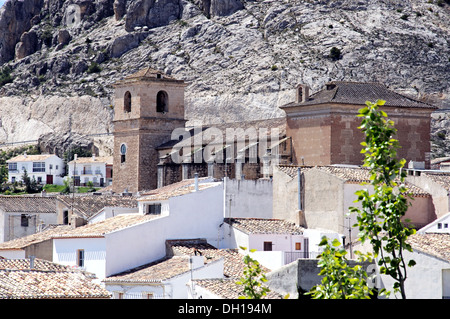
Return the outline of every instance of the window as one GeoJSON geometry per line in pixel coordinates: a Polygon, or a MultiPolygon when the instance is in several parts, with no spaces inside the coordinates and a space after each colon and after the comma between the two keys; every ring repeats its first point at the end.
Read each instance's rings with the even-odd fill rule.
{"type": "Polygon", "coordinates": [[[301,250],[301,243],[300,242],[296,242],[295,245],[295,249],[297,250],[301,250]]]}
{"type": "Polygon", "coordinates": [[[159,91],[157,94],[157,106],[156,111],[160,113],[164,113],[168,112],[168,94],[164,91],[159,91]]]}
{"type": "Polygon", "coordinates": [[[124,299],[124,293],[122,292],[114,292],[115,299],[124,299]]]}
{"type": "Polygon", "coordinates": [[[33,172],[45,172],[45,162],[33,162],[33,172]]]}
{"type": "Polygon", "coordinates": [[[17,171],[17,163],[9,163],[8,166],[8,170],[11,171],[17,171]]]}
{"type": "Polygon", "coordinates": [[[131,93],[128,91],[127,91],[124,96],[124,112],[127,113],[131,112],[131,93]]]}
{"type": "Polygon", "coordinates": [[[125,144],[122,144],[120,147],[121,163],[124,163],[126,160],[126,154],[127,148],[125,144]]]}
{"type": "Polygon", "coordinates": [[[438,223],[437,226],[438,229],[442,229],[442,223],[438,223]]]}
{"type": "Polygon", "coordinates": [[[154,294],[150,292],[143,292],[143,298],[146,299],[152,299],[154,298],[154,294]]]}
{"type": "Polygon", "coordinates": [[[77,266],[80,267],[84,267],[84,251],[83,249],[79,249],[78,251],[77,249],[77,266]]]}
{"type": "Polygon", "coordinates": [[[69,214],[68,210],[64,210],[63,213],[63,223],[64,225],[68,225],[69,223],[69,214]]]}
{"type": "Polygon", "coordinates": [[[29,225],[29,219],[27,215],[25,214],[21,214],[21,226],[24,227],[28,227],[29,225]]]}
{"type": "Polygon", "coordinates": [[[41,184],[42,182],[42,178],[43,177],[39,176],[37,178],[37,183],[41,184]]]}
{"type": "Polygon", "coordinates": [[[264,242],[264,251],[272,251],[272,246],[273,246],[272,242],[264,242]]]}
{"type": "Polygon", "coordinates": [[[161,204],[152,204],[148,206],[148,209],[147,214],[161,214],[161,204]]]}

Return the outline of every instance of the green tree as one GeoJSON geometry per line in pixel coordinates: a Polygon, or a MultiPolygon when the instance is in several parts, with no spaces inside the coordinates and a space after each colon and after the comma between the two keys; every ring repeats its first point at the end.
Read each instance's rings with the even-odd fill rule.
{"type": "MultiPolygon", "coordinates": [[[[241,299],[260,299],[264,297],[270,290],[264,284],[267,280],[263,271],[258,261],[254,260],[248,254],[245,255],[243,260],[246,266],[243,271],[243,275],[237,283],[244,286],[243,292],[243,296],[238,297],[241,299]]],[[[245,251],[246,247],[239,247],[245,251]]],[[[254,252],[254,250],[250,250],[250,252],[254,252]]]]}
{"type": "Polygon", "coordinates": [[[364,164],[370,171],[370,178],[373,189],[372,195],[366,188],[355,193],[359,197],[355,202],[360,202],[361,208],[352,207],[349,211],[357,213],[357,222],[355,226],[359,227],[361,242],[369,241],[373,249],[374,257],[378,259],[381,274],[390,275],[394,280],[394,292],[400,291],[402,298],[406,298],[404,284],[407,277],[407,266],[412,266],[416,263],[412,259],[407,265],[404,256],[404,250],[412,251],[411,247],[407,242],[407,238],[416,231],[403,225],[402,219],[408,208],[408,191],[404,182],[406,175],[402,169],[405,163],[405,159],[397,160],[397,151],[399,144],[397,140],[393,138],[396,132],[393,121],[389,120],[386,113],[379,108],[386,102],[379,100],[374,103],[366,102],[366,106],[359,111],[358,117],[363,118],[359,128],[365,133],[365,141],[360,144],[364,147],[360,152],[365,154],[364,164]]]}
{"type": "MultiPolygon", "coordinates": [[[[373,293],[367,284],[367,274],[359,264],[352,267],[348,267],[348,261],[345,256],[347,253],[338,240],[334,239],[331,246],[326,237],[323,237],[320,246],[324,248],[319,259],[318,265],[321,269],[318,275],[323,276],[321,284],[315,286],[306,294],[311,296],[314,299],[369,299],[373,293]]],[[[355,252],[359,257],[359,262],[366,261],[370,257],[355,252]]]]}

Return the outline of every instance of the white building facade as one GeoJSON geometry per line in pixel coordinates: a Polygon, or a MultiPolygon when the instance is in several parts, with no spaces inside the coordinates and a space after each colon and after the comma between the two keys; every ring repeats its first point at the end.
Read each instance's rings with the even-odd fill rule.
{"type": "Polygon", "coordinates": [[[63,184],[64,164],[62,159],[53,154],[29,155],[25,154],[17,156],[7,161],[8,167],[8,183],[21,182],[25,171],[31,179],[35,179],[38,184],[52,184],[61,185],[63,184]]]}
{"type": "Polygon", "coordinates": [[[76,186],[86,186],[90,182],[92,182],[94,186],[99,186],[101,187],[111,185],[112,181],[112,167],[113,157],[99,157],[94,156],[90,157],[77,157],[73,160],[68,163],[68,177],[74,179],[76,186]]]}

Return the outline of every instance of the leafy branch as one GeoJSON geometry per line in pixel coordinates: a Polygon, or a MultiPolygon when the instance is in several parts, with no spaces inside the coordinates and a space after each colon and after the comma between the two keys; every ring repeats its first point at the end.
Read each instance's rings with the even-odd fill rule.
{"type": "Polygon", "coordinates": [[[361,209],[354,207],[350,208],[351,212],[357,213],[357,224],[359,228],[361,242],[369,241],[372,245],[375,257],[379,257],[378,262],[381,274],[389,275],[395,280],[394,291],[400,291],[402,298],[406,298],[404,283],[407,277],[407,266],[412,266],[416,263],[411,259],[407,265],[404,256],[404,250],[413,251],[407,240],[408,236],[414,234],[415,230],[404,226],[402,220],[408,208],[408,191],[405,185],[406,174],[402,169],[405,163],[405,159],[397,160],[397,150],[400,146],[397,140],[393,138],[396,132],[393,121],[387,119],[387,114],[379,108],[386,102],[379,100],[374,103],[366,102],[367,106],[359,110],[358,117],[363,118],[359,128],[365,133],[365,141],[360,144],[364,147],[361,152],[365,154],[364,165],[370,169],[370,178],[373,189],[372,195],[366,188],[355,193],[359,197],[355,202],[361,202],[361,209]]]}

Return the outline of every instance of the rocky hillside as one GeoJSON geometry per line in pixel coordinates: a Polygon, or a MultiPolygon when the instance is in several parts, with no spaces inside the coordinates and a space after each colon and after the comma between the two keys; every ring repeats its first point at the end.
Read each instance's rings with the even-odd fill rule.
{"type": "MultiPolygon", "coordinates": [[[[0,118],[0,143],[33,140],[50,133],[66,139],[71,133],[93,136],[101,152],[110,152],[111,138],[106,134],[112,132],[113,101],[111,83],[141,68],[149,66],[189,82],[186,93],[186,114],[190,124],[211,123],[260,119],[283,116],[278,106],[293,100],[292,88],[299,83],[307,83],[313,91],[320,89],[328,80],[378,81],[397,91],[434,104],[443,109],[450,108],[450,5],[447,0],[264,0],[71,0],[8,0],[0,10],[0,118]]],[[[437,114],[433,131],[436,139],[435,150],[439,156],[450,155],[449,114],[442,110],[437,114]]]]}

